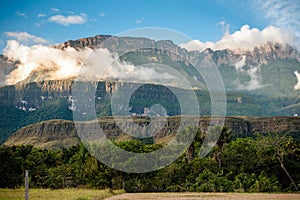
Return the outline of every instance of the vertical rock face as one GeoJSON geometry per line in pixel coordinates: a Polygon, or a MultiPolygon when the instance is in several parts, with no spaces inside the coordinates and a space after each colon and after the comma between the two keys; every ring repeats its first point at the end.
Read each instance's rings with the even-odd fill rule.
{"type": "MultiPolygon", "coordinates": [[[[47,80],[39,82],[32,82],[26,83],[22,82],[15,85],[7,86],[0,88],[0,99],[1,105],[3,105],[15,107],[24,111],[33,111],[38,109],[52,102],[58,101],[67,102],[66,109],[68,109],[68,106],[72,106],[73,97],[72,96],[72,88],[75,83],[73,80],[47,80]]],[[[104,99],[108,98],[108,95],[118,88],[118,84],[114,82],[107,81],[105,82],[98,82],[97,88],[95,91],[95,97],[100,99],[104,99]]]]}
{"type": "Polygon", "coordinates": [[[68,47],[68,46],[76,48],[81,48],[85,47],[94,48],[102,48],[103,41],[105,41],[107,39],[113,37],[110,35],[98,35],[94,37],[84,38],[77,40],[70,40],[64,43],[64,47],[68,47]]]}
{"type": "Polygon", "coordinates": [[[71,90],[71,89],[73,82],[72,80],[45,80],[47,81],[43,81],[37,84],[39,84],[39,85],[43,91],[50,91],[65,92],[63,91],[70,92],[71,90]]]}
{"type": "Polygon", "coordinates": [[[281,132],[298,131],[300,127],[300,119],[297,117],[269,117],[267,118],[252,118],[250,121],[249,128],[249,132],[252,133],[256,133],[254,132],[260,133],[277,132],[281,132]]]}

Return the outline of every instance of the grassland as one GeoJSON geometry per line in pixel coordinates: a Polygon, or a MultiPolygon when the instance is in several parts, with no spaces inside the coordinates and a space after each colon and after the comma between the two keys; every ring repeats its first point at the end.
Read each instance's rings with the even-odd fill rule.
{"type": "MultiPolygon", "coordinates": [[[[104,190],[84,189],[59,189],[55,190],[47,189],[30,189],[29,192],[29,199],[32,200],[101,200],[105,198],[109,197],[113,195],[120,194],[124,192],[123,190],[116,190],[112,191],[108,190],[104,190]]],[[[24,189],[0,189],[0,200],[24,200],[24,189]]]]}

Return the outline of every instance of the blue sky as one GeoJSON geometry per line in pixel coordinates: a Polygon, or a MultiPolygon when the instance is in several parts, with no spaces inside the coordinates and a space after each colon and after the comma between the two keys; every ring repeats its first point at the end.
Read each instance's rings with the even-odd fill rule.
{"type": "Polygon", "coordinates": [[[290,0],[284,1],[276,0],[272,1],[250,0],[191,0],[187,1],[155,0],[95,0],[83,1],[75,0],[71,1],[53,0],[49,1],[41,0],[28,0],[24,1],[14,0],[1,0],[0,25],[0,53],[6,45],[6,41],[10,39],[27,40],[27,43],[42,43],[47,44],[60,43],[71,39],[75,39],[92,36],[100,34],[110,34],[115,35],[119,33],[130,29],[146,27],[158,27],[172,29],[185,34],[193,39],[203,41],[211,41],[215,42],[221,39],[224,34],[226,26],[230,27],[228,32],[233,33],[246,24],[253,28],[261,30],[270,25],[292,31],[294,35],[299,36],[300,18],[300,1],[296,0],[290,0]]]}

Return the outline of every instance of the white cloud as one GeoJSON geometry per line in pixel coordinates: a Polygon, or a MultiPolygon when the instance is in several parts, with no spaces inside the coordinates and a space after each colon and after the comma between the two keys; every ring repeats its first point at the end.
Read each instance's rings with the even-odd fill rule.
{"type": "Polygon", "coordinates": [[[26,14],[19,11],[16,11],[16,14],[19,16],[26,18],[28,17],[26,14]]]}
{"type": "Polygon", "coordinates": [[[224,31],[225,34],[229,34],[229,31],[230,25],[225,22],[227,21],[221,21],[216,24],[220,26],[221,26],[223,31],[224,31]]]}
{"type": "Polygon", "coordinates": [[[87,15],[83,13],[79,14],[81,15],[71,15],[67,16],[59,15],[55,15],[49,18],[50,23],[51,22],[54,22],[58,24],[66,26],[74,24],[82,24],[86,23],[86,21],[87,15]]]}
{"type": "MultiPolygon", "coordinates": [[[[269,19],[273,25],[287,29],[294,32],[294,34],[298,37],[300,37],[300,1],[298,0],[284,0],[286,1],[278,0],[258,0],[253,2],[257,5],[264,14],[265,18],[269,19]]],[[[299,46],[299,43],[296,45],[299,46]]]]}
{"type": "Polygon", "coordinates": [[[36,16],[39,18],[46,17],[46,14],[42,13],[40,13],[36,16]]]}
{"type": "Polygon", "coordinates": [[[122,62],[118,59],[118,55],[114,54],[114,56],[108,49],[100,48],[95,50],[87,48],[79,50],[69,47],[63,50],[57,48],[40,45],[29,46],[23,45],[14,40],[10,40],[4,50],[4,55],[8,57],[9,59],[19,61],[17,68],[10,73],[6,78],[6,84],[14,84],[27,78],[33,71],[37,71],[43,80],[57,80],[77,77],[86,80],[99,80],[114,79],[136,81],[158,81],[160,80],[165,83],[169,83],[171,79],[176,79],[176,83],[179,81],[173,75],[169,74],[169,71],[161,72],[155,69],[145,66],[136,66],[122,62]],[[109,70],[106,69],[109,65],[109,70]]]}
{"type": "Polygon", "coordinates": [[[34,24],[34,25],[38,27],[42,27],[42,24],[37,22],[34,24]]]}
{"type": "Polygon", "coordinates": [[[300,88],[300,73],[298,71],[294,71],[294,73],[297,79],[297,83],[294,87],[294,90],[299,90],[300,88]]]}
{"type": "Polygon", "coordinates": [[[247,74],[250,78],[250,81],[248,83],[244,84],[240,84],[237,88],[237,90],[246,90],[250,91],[254,90],[259,89],[265,86],[261,84],[260,70],[260,66],[249,66],[251,67],[247,70],[247,74]]]}
{"type": "Polygon", "coordinates": [[[299,14],[300,6],[300,2],[297,0],[284,0],[286,1],[278,0],[271,0],[273,1],[268,0],[266,1],[258,0],[257,3],[262,6],[261,7],[265,14],[265,17],[269,19],[276,25],[282,27],[282,26],[287,27],[291,27],[299,29],[300,23],[300,12],[299,14]]]}
{"type": "Polygon", "coordinates": [[[136,24],[140,24],[143,23],[143,19],[136,19],[136,22],[135,20],[136,24]]]}
{"type": "Polygon", "coordinates": [[[217,25],[224,26],[225,26],[226,22],[227,21],[221,21],[217,23],[217,25]]]}
{"type": "Polygon", "coordinates": [[[235,32],[231,34],[227,31],[225,33],[223,37],[219,41],[215,42],[202,42],[198,40],[193,40],[186,43],[179,45],[184,48],[190,51],[193,50],[197,50],[202,51],[208,48],[215,50],[227,49],[236,50],[240,50],[245,51],[254,49],[254,47],[262,45],[268,42],[282,43],[293,44],[294,39],[293,35],[279,28],[273,26],[269,26],[261,30],[256,28],[252,28],[248,25],[243,25],[240,30],[235,32]]]}
{"type": "Polygon", "coordinates": [[[43,38],[30,34],[26,32],[5,32],[5,35],[10,38],[13,38],[20,42],[22,42],[28,44],[45,44],[49,42],[43,38]]]}
{"type": "Polygon", "coordinates": [[[246,64],[246,55],[243,55],[238,62],[234,63],[234,65],[237,71],[243,71],[243,68],[246,64]]]}
{"type": "Polygon", "coordinates": [[[99,14],[100,17],[105,17],[107,15],[103,12],[102,12],[100,13],[99,14]]]}
{"type": "Polygon", "coordinates": [[[57,8],[53,7],[52,6],[51,11],[55,12],[59,12],[60,10],[57,8]]]}

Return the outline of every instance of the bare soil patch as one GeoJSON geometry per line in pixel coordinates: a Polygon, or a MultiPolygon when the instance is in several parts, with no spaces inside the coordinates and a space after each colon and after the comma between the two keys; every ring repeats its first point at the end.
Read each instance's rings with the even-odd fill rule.
{"type": "Polygon", "coordinates": [[[300,198],[300,194],[277,194],[255,193],[125,193],[119,195],[113,196],[106,199],[107,200],[163,200],[274,200],[272,199],[281,200],[299,200],[300,198]]]}

